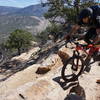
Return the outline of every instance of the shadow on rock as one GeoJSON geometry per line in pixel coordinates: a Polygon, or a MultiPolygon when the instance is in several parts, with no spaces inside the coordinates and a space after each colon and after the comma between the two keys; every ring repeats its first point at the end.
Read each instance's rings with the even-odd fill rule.
{"type": "Polygon", "coordinates": [[[63,81],[61,77],[60,76],[52,79],[59,84],[64,90],[66,90],[75,85],[77,85],[78,82],[76,81],[71,82],[67,82],[63,81]]]}
{"type": "Polygon", "coordinates": [[[83,87],[80,86],[79,83],[78,84],[70,89],[69,93],[64,100],[86,100],[86,97],[85,92],[83,88],[83,87]]]}
{"type": "Polygon", "coordinates": [[[86,97],[85,92],[82,86],[81,87],[78,81],[68,82],[64,82],[60,76],[53,79],[53,80],[59,84],[64,90],[66,90],[70,88],[71,88],[68,95],[66,96],[64,100],[86,100],[86,97]]]}
{"type": "Polygon", "coordinates": [[[11,76],[16,73],[25,69],[26,68],[28,67],[24,65],[27,63],[22,63],[21,61],[17,60],[10,61],[10,60],[6,62],[0,66],[0,75],[4,75],[4,77],[2,78],[0,78],[0,82],[4,81],[11,76]]]}

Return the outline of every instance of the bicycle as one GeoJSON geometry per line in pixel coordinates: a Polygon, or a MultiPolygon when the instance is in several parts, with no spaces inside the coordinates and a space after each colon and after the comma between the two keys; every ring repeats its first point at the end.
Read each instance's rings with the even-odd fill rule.
{"type": "MultiPolygon", "coordinates": [[[[76,45],[75,50],[73,52],[73,56],[68,59],[67,60],[63,66],[62,68],[61,75],[63,80],[67,82],[75,81],[79,79],[78,78],[82,73],[91,63],[90,62],[92,57],[95,56],[96,56],[96,52],[98,52],[100,48],[99,46],[100,46],[100,45],[95,45],[93,44],[87,45],[79,44],[78,42],[72,41],[70,41],[76,45]],[[79,50],[80,52],[80,50],[86,53],[87,57],[86,56],[84,60],[84,57],[81,56],[79,50]]],[[[94,61],[95,63],[95,60],[94,61]]]]}

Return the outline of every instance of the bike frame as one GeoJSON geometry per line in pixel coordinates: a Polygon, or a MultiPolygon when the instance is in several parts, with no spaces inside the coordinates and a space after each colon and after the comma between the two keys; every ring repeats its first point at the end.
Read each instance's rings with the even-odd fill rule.
{"type": "Polygon", "coordinates": [[[80,44],[75,43],[73,43],[77,45],[76,46],[75,51],[79,52],[80,50],[84,52],[89,56],[92,56],[94,53],[99,51],[100,47],[100,45],[96,45],[90,44],[86,46],[85,44],[85,46],[80,44]],[[88,50],[87,51],[87,49],[88,49],[88,50]]]}
{"type": "Polygon", "coordinates": [[[77,80],[80,75],[81,75],[83,71],[85,71],[89,72],[90,70],[90,66],[88,66],[96,61],[94,59],[94,62],[90,63],[91,59],[91,57],[94,57],[94,53],[97,51],[99,51],[100,47],[100,45],[92,45],[94,44],[88,45],[83,45],[78,43],[78,41],[76,44],[76,42],[72,40],[71,42],[70,40],[70,43],[74,43],[76,46],[73,52],[73,56],[68,59],[67,60],[62,69],[61,74],[63,79],[67,82],[69,82],[77,80]],[[71,67],[72,71],[73,71],[72,74],[69,75],[69,72],[68,75],[68,76],[72,75],[72,77],[67,77],[67,73],[66,75],[68,64],[72,65],[68,67],[71,67]],[[84,57],[86,58],[85,59],[80,55],[80,51],[82,51],[86,53],[88,55],[84,57]]]}

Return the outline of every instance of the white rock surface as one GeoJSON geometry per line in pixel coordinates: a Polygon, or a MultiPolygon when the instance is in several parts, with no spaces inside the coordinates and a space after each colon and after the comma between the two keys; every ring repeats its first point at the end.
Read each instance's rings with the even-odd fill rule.
{"type": "MultiPolygon", "coordinates": [[[[70,90],[73,86],[69,87],[69,88],[64,90],[63,88],[64,85],[60,85],[64,82],[63,81],[61,78],[61,70],[63,65],[61,60],[59,56],[57,54],[53,54],[48,58],[41,64],[35,64],[15,74],[3,82],[0,82],[0,100],[67,100],[64,98],[66,98],[70,90]],[[42,67],[41,66],[49,67],[48,66],[52,67],[50,71],[47,73],[43,75],[39,75],[35,73],[38,67],[42,67]]],[[[82,74],[79,78],[79,83],[80,85],[84,90],[86,96],[86,100],[100,100],[100,84],[97,84],[96,81],[98,79],[100,79],[100,65],[99,67],[97,63],[93,63],[92,66],[91,71],[88,73],[82,74]]],[[[25,61],[26,59],[23,58],[27,56],[25,55],[27,54],[23,54],[19,57],[16,57],[16,59],[21,59],[22,61],[22,57],[25,61]]],[[[72,53],[72,51],[67,49],[67,52],[70,56],[72,53]]],[[[62,50],[65,51],[65,49],[63,46],[62,50]]],[[[64,86],[68,87],[68,84],[67,84],[64,86]]],[[[28,55],[27,58],[28,56],[27,60],[29,57],[28,55]]],[[[32,51],[33,53],[33,50],[32,51]]]]}

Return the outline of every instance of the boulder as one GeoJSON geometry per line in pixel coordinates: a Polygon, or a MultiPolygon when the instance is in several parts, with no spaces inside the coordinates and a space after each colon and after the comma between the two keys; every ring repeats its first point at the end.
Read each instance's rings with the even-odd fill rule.
{"type": "Polygon", "coordinates": [[[38,74],[44,74],[51,70],[50,67],[39,67],[36,72],[38,74]]]}
{"type": "Polygon", "coordinates": [[[100,80],[99,78],[96,82],[96,83],[100,84],[100,80]]]}
{"type": "Polygon", "coordinates": [[[69,57],[67,53],[66,55],[66,53],[62,51],[58,51],[58,54],[62,60],[63,63],[65,63],[65,62],[69,57]]]}
{"type": "Polygon", "coordinates": [[[58,54],[61,59],[63,63],[64,64],[69,57],[72,56],[73,53],[72,53],[71,49],[64,47],[62,47],[58,52],[58,54]]]}

